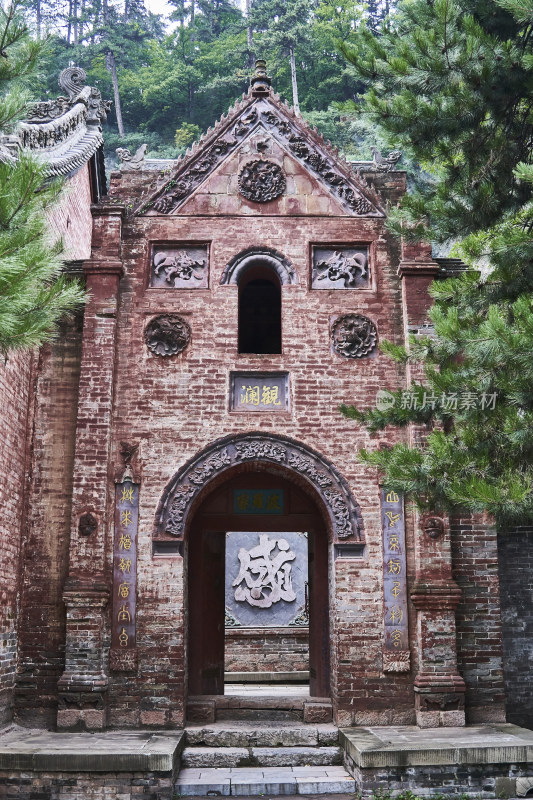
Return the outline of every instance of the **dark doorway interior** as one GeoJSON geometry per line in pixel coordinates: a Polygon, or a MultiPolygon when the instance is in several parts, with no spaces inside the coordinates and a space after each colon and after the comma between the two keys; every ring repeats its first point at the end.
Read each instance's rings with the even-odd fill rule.
{"type": "Polygon", "coordinates": [[[227,532],[254,532],[256,541],[262,532],[274,538],[278,532],[305,532],[308,544],[308,591],[309,692],[311,696],[327,697],[329,693],[328,551],[326,530],[320,512],[306,493],[280,473],[276,474],[269,466],[268,471],[246,472],[236,475],[210,493],[199,508],[192,522],[188,542],[188,667],[190,695],[224,694],[225,653],[235,637],[233,631],[229,634],[225,619],[225,557],[227,532]],[[236,497],[269,498],[274,491],[283,498],[282,513],[262,513],[256,509],[237,508],[236,497]]]}

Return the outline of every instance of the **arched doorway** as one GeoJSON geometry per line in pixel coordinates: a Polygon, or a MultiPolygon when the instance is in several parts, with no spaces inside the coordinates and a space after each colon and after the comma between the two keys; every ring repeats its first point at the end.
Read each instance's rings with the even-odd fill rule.
{"type": "MultiPolygon", "coordinates": [[[[247,536],[238,538],[241,545],[248,539],[250,548],[256,548],[262,534],[269,534],[266,538],[275,553],[274,543],[279,542],[284,549],[294,536],[305,535],[305,570],[308,580],[307,606],[309,630],[309,691],[311,696],[327,697],[330,690],[328,560],[328,536],[325,521],[312,497],[286,475],[284,470],[268,465],[260,465],[253,471],[238,471],[206,494],[190,523],[186,553],[188,568],[188,682],[190,695],[212,695],[224,693],[225,612],[226,572],[225,567],[228,535],[243,531],[247,536]],[[250,499],[249,507],[238,508],[235,503],[239,498],[250,499]],[[267,507],[269,498],[276,498],[275,514],[267,507]]],[[[304,554],[287,550],[291,562],[286,563],[286,570],[290,570],[304,554]]],[[[249,609],[265,620],[273,609],[249,609]]],[[[285,595],[294,603],[293,594],[285,595]]]]}

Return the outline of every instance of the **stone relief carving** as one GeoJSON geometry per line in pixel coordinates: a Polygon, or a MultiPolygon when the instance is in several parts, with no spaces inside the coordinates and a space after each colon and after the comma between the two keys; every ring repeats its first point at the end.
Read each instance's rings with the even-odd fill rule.
{"type": "Polygon", "coordinates": [[[241,627],[241,624],[226,606],[225,611],[225,627],[241,627]]]}
{"type": "Polygon", "coordinates": [[[319,455],[297,443],[267,434],[247,434],[239,436],[231,436],[214,444],[179,471],[161,499],[156,517],[155,538],[183,537],[188,513],[194,500],[208,481],[240,462],[265,461],[283,465],[306,478],[315,488],[329,512],[335,541],[346,540],[363,541],[361,514],[345,482],[332,466],[319,455]]]}
{"type": "Polygon", "coordinates": [[[410,660],[410,650],[401,650],[395,651],[383,650],[383,672],[409,672],[411,667],[410,660]]]}
{"type": "Polygon", "coordinates": [[[307,627],[309,624],[309,616],[308,612],[304,609],[289,622],[289,627],[307,627]]]}
{"type": "Polygon", "coordinates": [[[314,146],[298,133],[294,131],[289,123],[281,119],[273,112],[269,110],[262,112],[262,118],[269,126],[274,127],[282,136],[288,140],[288,147],[295,156],[304,162],[323,179],[333,192],[357,215],[377,214],[377,210],[367,198],[358,190],[349,184],[347,180],[338,170],[331,159],[321,154],[314,146]]]}
{"type": "Polygon", "coordinates": [[[68,95],[68,99],[71,103],[76,99],[84,87],[86,82],[87,77],[86,73],[81,67],[75,66],[65,68],[60,74],[58,81],[60,88],[68,95]]]}
{"type": "Polygon", "coordinates": [[[218,140],[178,179],[169,183],[167,191],[153,203],[153,208],[160,213],[167,214],[172,210],[202,182],[210,171],[229,153],[235,149],[239,142],[248,132],[257,120],[257,111],[254,109],[248,114],[240,118],[234,127],[231,134],[218,140]]]}
{"type": "MultiPolygon", "coordinates": [[[[160,214],[168,214],[175,210],[185,198],[195,190],[211,171],[215,169],[224,157],[234,151],[243,139],[261,121],[268,132],[284,139],[283,143],[293,155],[320,177],[344,206],[357,215],[385,216],[379,207],[379,200],[371,186],[367,184],[367,194],[374,198],[374,203],[344,174],[328,151],[321,152],[318,146],[304,136],[295,122],[291,123],[275,112],[267,100],[259,98],[252,109],[248,106],[232,125],[228,125],[224,134],[204,150],[195,147],[173,179],[165,187],[160,196],[145,202],[139,209],[141,214],[152,208],[160,214]]],[[[253,177],[247,175],[243,177],[244,190],[252,192],[255,188],[253,177]]],[[[281,181],[281,176],[267,176],[274,187],[281,181]]],[[[267,202],[254,196],[249,198],[256,202],[267,202]]],[[[265,190],[257,195],[268,193],[270,189],[268,181],[265,190]]],[[[268,164],[264,159],[258,159],[257,164],[268,164]]],[[[260,173],[259,180],[266,180],[266,176],[260,173]]],[[[366,183],[360,175],[357,181],[366,183]]],[[[237,116],[238,106],[233,113],[237,116]]],[[[260,172],[267,167],[261,167],[260,172]]]]}
{"type": "Polygon", "coordinates": [[[377,330],[375,324],[368,318],[362,315],[356,314],[349,314],[338,318],[333,325],[332,332],[333,349],[340,355],[347,358],[360,358],[369,354],[375,349],[377,341],[377,330]]]}
{"type": "Polygon", "coordinates": [[[187,323],[179,315],[169,314],[167,315],[161,315],[152,319],[145,329],[145,341],[149,349],[154,355],[163,356],[171,356],[181,352],[188,346],[191,336],[190,328],[187,323]]]}
{"type": "Polygon", "coordinates": [[[129,149],[119,147],[115,151],[120,163],[120,167],[121,171],[138,171],[142,170],[144,166],[147,147],[147,144],[142,144],[133,155],[129,149]]]}
{"type": "Polygon", "coordinates": [[[312,284],[312,289],[337,289],[364,288],[369,286],[368,253],[368,248],[339,247],[334,249],[329,248],[313,247],[312,284]]]}
{"type": "Polygon", "coordinates": [[[208,288],[208,250],[207,245],[193,246],[154,248],[150,280],[150,287],[168,288],[169,286],[175,288],[208,288]]]}
{"type": "Polygon", "coordinates": [[[289,285],[298,283],[297,275],[292,264],[287,257],[275,249],[266,247],[251,247],[243,251],[232,257],[226,266],[222,274],[220,284],[238,284],[240,278],[251,265],[264,264],[274,269],[279,278],[282,285],[289,285]]]}
{"type": "Polygon", "coordinates": [[[82,514],[79,520],[78,527],[79,534],[86,537],[91,535],[97,531],[98,523],[96,518],[91,512],[87,512],[82,514]]]}
{"type": "Polygon", "coordinates": [[[428,516],[423,519],[422,527],[425,535],[432,539],[436,540],[443,536],[444,532],[444,521],[442,518],[434,516],[428,516]]]}
{"type": "Polygon", "coordinates": [[[236,602],[246,602],[251,606],[259,608],[269,608],[274,604],[281,601],[292,602],[297,598],[292,586],[290,562],[297,557],[284,537],[270,539],[268,534],[260,534],[259,539],[259,544],[249,549],[241,547],[238,553],[240,565],[239,573],[232,583],[232,587],[236,587],[234,595],[236,602]]]}
{"type": "Polygon", "coordinates": [[[246,198],[254,202],[264,203],[277,198],[284,193],[286,186],[286,180],[282,168],[278,165],[272,162],[261,159],[257,159],[246,164],[239,173],[238,182],[240,193],[246,198]]]}

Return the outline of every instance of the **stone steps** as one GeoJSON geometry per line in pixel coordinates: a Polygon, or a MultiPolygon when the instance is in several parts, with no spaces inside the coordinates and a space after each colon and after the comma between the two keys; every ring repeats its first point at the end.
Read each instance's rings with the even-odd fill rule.
{"type": "Polygon", "coordinates": [[[325,795],[354,793],[356,788],[354,779],[340,766],[326,766],[320,767],[304,766],[294,767],[224,768],[186,768],[181,771],[175,787],[176,794],[183,796],[264,796],[325,795]]]}
{"type": "Polygon", "coordinates": [[[332,746],[250,747],[186,747],[183,752],[181,762],[183,768],[194,768],[198,769],[202,767],[216,768],[253,767],[259,766],[264,767],[325,766],[341,765],[342,761],[342,749],[338,746],[332,746]]]}
{"type": "Polygon", "coordinates": [[[318,725],[264,722],[260,727],[242,722],[216,722],[212,724],[200,726],[188,725],[185,731],[185,746],[224,747],[256,747],[333,746],[339,744],[339,730],[333,725],[322,724],[318,725]]]}
{"type": "Polygon", "coordinates": [[[330,698],[309,697],[307,694],[287,696],[277,695],[260,695],[227,694],[215,695],[191,696],[187,703],[187,720],[191,723],[211,723],[217,721],[248,720],[256,722],[273,721],[287,721],[311,723],[329,723],[332,718],[332,707],[330,698]]]}

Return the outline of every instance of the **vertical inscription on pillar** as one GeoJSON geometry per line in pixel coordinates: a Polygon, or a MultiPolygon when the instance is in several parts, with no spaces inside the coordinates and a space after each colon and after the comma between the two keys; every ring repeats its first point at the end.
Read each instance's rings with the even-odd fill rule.
{"type": "Polygon", "coordinates": [[[116,485],[114,549],[113,556],[113,601],[111,667],[114,671],[135,669],[136,663],[136,567],[139,496],[139,486],[126,479],[116,485]]]}
{"type": "Polygon", "coordinates": [[[383,669],[387,672],[402,672],[410,670],[410,661],[408,637],[405,537],[403,497],[396,492],[381,489],[381,512],[383,536],[384,604],[384,623],[385,637],[383,651],[383,669]]]}

